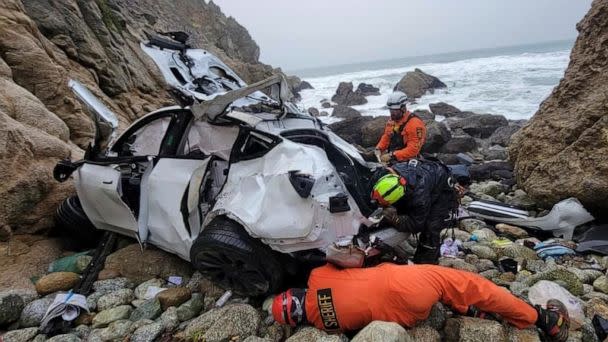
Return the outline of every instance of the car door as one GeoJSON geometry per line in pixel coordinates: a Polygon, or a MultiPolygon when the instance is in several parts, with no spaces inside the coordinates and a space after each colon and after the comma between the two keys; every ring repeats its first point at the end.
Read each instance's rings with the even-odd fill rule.
{"type": "Polygon", "coordinates": [[[146,224],[147,212],[147,202],[140,199],[147,196],[145,187],[140,186],[145,183],[152,169],[154,160],[159,153],[167,132],[178,114],[169,111],[150,114],[134,123],[116,142],[105,157],[98,157],[84,163],[75,174],[75,185],[84,210],[88,217],[97,228],[111,231],[136,238],[140,241],[145,241],[147,237],[147,228],[146,224]],[[138,220],[141,216],[145,220],[138,220]]]}

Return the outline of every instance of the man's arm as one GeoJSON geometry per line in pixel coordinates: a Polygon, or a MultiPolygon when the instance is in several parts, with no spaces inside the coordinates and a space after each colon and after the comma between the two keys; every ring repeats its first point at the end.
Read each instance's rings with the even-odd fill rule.
{"type": "Polygon", "coordinates": [[[414,158],[420,154],[420,151],[424,144],[426,139],[426,127],[424,123],[421,119],[414,117],[409,121],[404,129],[404,134],[403,138],[406,145],[406,147],[402,149],[393,152],[394,157],[399,161],[403,161],[414,158]]]}
{"type": "Polygon", "coordinates": [[[387,150],[390,144],[390,137],[392,128],[392,124],[391,126],[388,122],[383,133],[377,145],[376,144],[376,149],[383,151],[387,150]]]}

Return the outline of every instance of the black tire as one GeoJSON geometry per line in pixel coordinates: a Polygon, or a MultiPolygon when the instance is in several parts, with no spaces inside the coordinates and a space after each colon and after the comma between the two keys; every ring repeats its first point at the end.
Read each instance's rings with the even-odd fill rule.
{"type": "Polygon", "coordinates": [[[214,219],[196,239],[190,251],[191,261],[195,268],[222,287],[244,296],[261,296],[278,292],[282,287],[284,276],[284,271],[275,254],[270,248],[259,241],[250,237],[238,223],[225,217],[219,217],[214,219]]]}
{"type": "Polygon", "coordinates": [[[79,246],[87,248],[96,246],[99,242],[103,233],[101,230],[96,229],[85,213],[77,196],[71,196],[64,200],[58,208],[56,212],[55,221],[57,231],[62,235],[76,241],[79,246]]]}

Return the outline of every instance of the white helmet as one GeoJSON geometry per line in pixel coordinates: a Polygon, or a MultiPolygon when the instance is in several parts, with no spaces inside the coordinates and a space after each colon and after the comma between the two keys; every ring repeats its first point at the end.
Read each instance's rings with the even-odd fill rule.
{"type": "Polygon", "coordinates": [[[406,105],[408,98],[406,94],[400,91],[395,91],[389,95],[387,101],[387,105],[389,109],[399,109],[406,105]]]}

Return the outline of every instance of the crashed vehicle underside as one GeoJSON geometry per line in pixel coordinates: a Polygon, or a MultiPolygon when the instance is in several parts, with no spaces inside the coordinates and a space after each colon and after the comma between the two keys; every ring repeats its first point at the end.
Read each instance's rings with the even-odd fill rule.
{"type": "Polygon", "coordinates": [[[70,86],[97,120],[98,133],[82,161],[62,161],[55,168],[55,177],[63,182],[73,174],[78,196],[66,200],[58,210],[59,223],[76,236],[94,240],[95,231],[112,231],[135,238],[143,245],[151,244],[191,261],[196,268],[228,288],[245,295],[258,295],[277,291],[290,273],[305,262],[322,262],[334,246],[366,245],[370,235],[381,237],[385,245],[394,246],[408,237],[391,228],[379,228],[377,222],[367,218],[374,210],[370,203],[370,181],[375,165],[364,162],[356,149],[337,136],[318,120],[289,103],[290,94],[284,78],[277,76],[248,86],[222,62],[204,50],[188,48],[184,41],[149,35],[150,41],[142,44],[142,48],[157,64],[181,105],[159,109],[139,119],[115,139],[114,132],[117,127],[116,117],[82,85],[70,80],[70,86]],[[270,96],[263,93],[263,89],[270,89],[270,96]]]}

